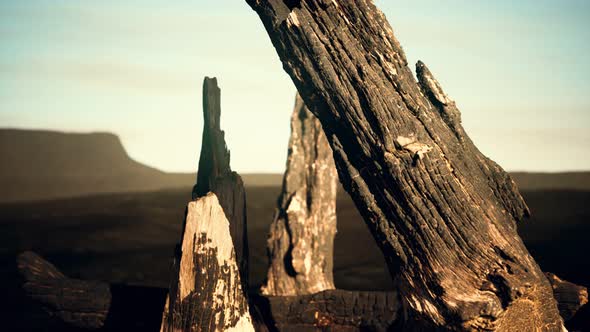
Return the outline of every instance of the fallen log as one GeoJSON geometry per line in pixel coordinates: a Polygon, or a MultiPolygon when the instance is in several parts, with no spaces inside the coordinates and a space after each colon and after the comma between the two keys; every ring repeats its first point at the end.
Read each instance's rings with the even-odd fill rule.
{"type": "Polygon", "coordinates": [[[312,294],[322,291],[335,288],[333,278],[333,244],[336,231],[336,195],[337,175],[330,147],[317,118],[310,113],[298,94],[291,120],[291,133],[289,144],[286,170],[284,174],[282,190],[278,200],[278,205],[270,230],[268,241],[269,268],[266,282],[260,291],[265,295],[295,295],[312,294]]]}
{"type": "Polygon", "coordinates": [[[112,301],[109,283],[97,281],[87,281],[69,278],[67,277],[53,265],[32,252],[28,251],[20,254],[17,258],[17,268],[23,280],[22,287],[26,297],[38,305],[45,317],[37,319],[43,320],[47,328],[53,327],[57,329],[65,327],[71,327],[83,329],[98,329],[104,326],[112,301]]]}
{"type": "Polygon", "coordinates": [[[408,330],[521,330],[556,331],[564,328],[550,284],[516,232],[516,222],[528,215],[528,209],[510,176],[478,150],[462,128],[458,109],[423,63],[417,64],[418,83],[409,69],[405,55],[383,14],[368,0],[355,1],[311,0],[284,1],[280,0],[245,0],[259,15],[282,62],[308,107],[319,119],[332,148],[341,183],[352,197],[385,257],[392,276],[396,281],[403,309],[403,329],[408,330]]]}
{"type": "Polygon", "coordinates": [[[332,290],[328,290],[312,294],[293,296],[257,296],[253,298],[253,302],[265,316],[269,318],[266,323],[272,330],[285,331],[324,331],[328,329],[335,331],[391,331],[395,326],[398,312],[400,308],[397,293],[393,292],[379,292],[332,290]]]}

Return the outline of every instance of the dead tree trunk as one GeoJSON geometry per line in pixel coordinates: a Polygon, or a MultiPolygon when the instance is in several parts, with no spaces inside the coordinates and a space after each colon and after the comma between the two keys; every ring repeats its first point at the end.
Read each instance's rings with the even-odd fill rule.
{"type": "Polygon", "coordinates": [[[248,263],[249,250],[248,248],[247,227],[246,202],[244,186],[242,179],[237,173],[232,171],[230,165],[230,153],[226,145],[223,132],[220,127],[220,117],[221,113],[220,102],[220,90],[217,84],[217,79],[205,77],[203,85],[203,114],[204,120],[201,149],[196,183],[193,189],[193,199],[205,196],[210,192],[215,192],[230,224],[230,232],[233,240],[242,282],[247,290],[249,272],[248,263]]]}
{"type": "Polygon", "coordinates": [[[173,279],[177,287],[171,288],[164,310],[161,331],[223,331],[233,329],[237,331],[254,331],[247,301],[242,288],[235,252],[229,230],[229,222],[215,194],[211,193],[188,204],[184,233],[182,240],[181,255],[178,265],[178,277],[173,279]]]}
{"type": "Polygon", "coordinates": [[[248,253],[246,225],[245,193],[241,177],[230,169],[230,158],[220,126],[220,93],[216,79],[205,78],[203,92],[204,125],[202,146],[196,185],[193,190],[193,201],[188,205],[181,243],[175,254],[172,278],[168,297],[163,314],[161,331],[221,331],[233,329],[239,331],[253,331],[253,327],[246,295],[247,289],[247,257],[248,253]]]}
{"type": "Polygon", "coordinates": [[[296,0],[246,0],[260,16],[283,63],[308,107],[320,120],[333,151],[341,182],[352,197],[383,252],[399,288],[406,329],[512,329],[553,331],[564,328],[549,283],[517,234],[516,222],[529,212],[513,181],[499,166],[479,152],[462,128],[458,110],[422,62],[417,65],[418,83],[414,78],[402,49],[386,19],[370,0],[296,0]]]}
{"type": "Polygon", "coordinates": [[[291,133],[286,170],[284,176],[282,190],[268,240],[268,252],[270,261],[266,284],[262,288],[262,294],[278,296],[311,294],[335,288],[333,278],[333,244],[336,231],[336,195],[337,175],[331,150],[318,120],[305,106],[302,99],[297,93],[294,111],[291,118],[291,133]]]}

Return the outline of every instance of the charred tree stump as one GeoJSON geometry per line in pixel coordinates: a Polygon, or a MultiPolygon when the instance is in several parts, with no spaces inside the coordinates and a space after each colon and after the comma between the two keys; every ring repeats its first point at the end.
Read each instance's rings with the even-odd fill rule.
{"type": "Polygon", "coordinates": [[[229,231],[229,222],[215,194],[211,193],[188,204],[187,213],[181,249],[181,256],[178,262],[178,277],[176,287],[170,289],[169,296],[164,311],[161,331],[223,331],[232,329],[236,331],[254,331],[247,301],[242,286],[234,248],[229,231]]]}
{"type": "Polygon", "coordinates": [[[221,113],[220,100],[220,90],[217,84],[217,79],[205,77],[203,84],[203,112],[204,120],[201,149],[197,175],[197,180],[192,193],[193,200],[206,195],[210,192],[214,192],[217,196],[230,223],[230,233],[233,240],[242,282],[247,290],[249,272],[248,265],[248,258],[249,254],[247,232],[246,200],[243,181],[239,174],[231,170],[230,163],[230,153],[226,145],[223,132],[220,127],[220,117],[221,113]]]}
{"type": "Polygon", "coordinates": [[[220,331],[229,330],[244,331],[253,330],[247,297],[247,268],[248,253],[246,224],[245,193],[241,177],[230,169],[230,156],[220,126],[220,92],[216,79],[205,78],[203,88],[203,102],[204,124],[202,145],[196,184],[193,189],[193,201],[188,205],[181,243],[176,250],[169,294],[163,313],[161,331],[220,331]]]}
{"type": "Polygon", "coordinates": [[[332,149],[341,182],[352,197],[386,258],[391,273],[397,283],[403,310],[403,329],[556,331],[564,328],[549,282],[528,252],[516,231],[516,222],[528,214],[528,209],[511,178],[502,168],[479,152],[462,128],[458,109],[423,63],[417,65],[418,83],[414,78],[402,49],[385,17],[370,0],[302,0],[294,1],[272,0],[246,0],[259,15],[283,64],[310,110],[319,118],[332,149]]]}
{"type": "Polygon", "coordinates": [[[291,118],[291,132],[286,169],[283,180],[283,187],[278,201],[278,205],[270,230],[268,241],[269,267],[266,284],[262,288],[262,294],[278,296],[311,294],[335,288],[333,278],[333,244],[336,231],[336,195],[337,175],[331,150],[319,121],[305,106],[302,99],[297,93],[294,111],[291,118]]]}

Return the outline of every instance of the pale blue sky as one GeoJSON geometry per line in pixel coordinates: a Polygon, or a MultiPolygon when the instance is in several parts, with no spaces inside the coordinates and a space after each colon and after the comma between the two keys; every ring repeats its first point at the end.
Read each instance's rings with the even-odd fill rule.
{"type": "MultiPolygon", "coordinates": [[[[42,128],[76,132],[107,131],[117,133],[134,159],[168,171],[196,171],[201,134],[201,83],[205,75],[217,77],[222,91],[222,124],[232,155],[232,167],[241,172],[282,172],[285,162],[290,113],[293,107],[295,90],[255,13],[241,0],[128,1],[2,0],[0,4],[0,127],[42,128]]],[[[381,0],[376,3],[386,14],[411,63],[424,60],[462,110],[464,126],[481,150],[509,170],[552,171],[590,169],[590,2],[585,0],[453,1],[418,0],[410,1],[381,0]]]]}

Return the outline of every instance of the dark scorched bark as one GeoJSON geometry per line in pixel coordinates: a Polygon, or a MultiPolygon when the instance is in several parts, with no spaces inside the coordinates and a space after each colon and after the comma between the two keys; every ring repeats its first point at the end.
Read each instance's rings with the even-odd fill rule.
{"type": "Polygon", "coordinates": [[[511,329],[552,331],[560,330],[563,326],[549,283],[516,232],[516,222],[528,214],[528,209],[510,176],[478,150],[462,128],[458,109],[423,63],[417,64],[418,81],[414,78],[402,49],[384,15],[368,0],[313,0],[292,1],[270,0],[246,0],[260,17],[283,64],[310,110],[319,118],[332,149],[341,182],[352,197],[384,254],[399,289],[406,329],[491,330],[511,329]]]}

